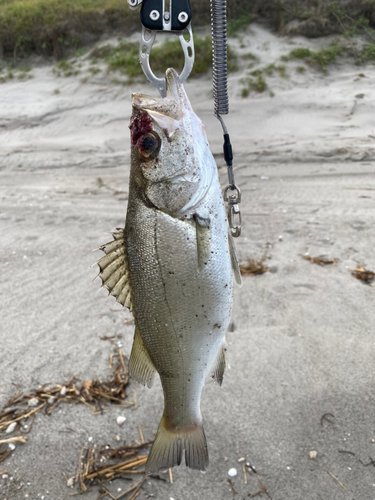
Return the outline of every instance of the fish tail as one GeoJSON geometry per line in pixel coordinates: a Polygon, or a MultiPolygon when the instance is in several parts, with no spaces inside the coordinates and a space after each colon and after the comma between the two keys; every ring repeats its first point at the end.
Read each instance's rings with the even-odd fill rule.
{"type": "Polygon", "coordinates": [[[185,462],[188,467],[204,471],[208,465],[208,452],[205,434],[202,423],[187,427],[174,427],[169,424],[167,418],[163,414],[155,439],[155,441],[150,451],[146,465],[146,473],[151,473],[156,472],[161,469],[167,469],[181,464],[183,452],[185,449],[185,462]]]}

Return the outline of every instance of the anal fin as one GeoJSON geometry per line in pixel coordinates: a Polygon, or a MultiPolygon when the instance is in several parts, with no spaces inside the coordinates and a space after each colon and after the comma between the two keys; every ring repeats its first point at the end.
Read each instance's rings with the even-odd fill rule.
{"type": "Polygon", "coordinates": [[[138,382],[151,388],[156,371],[148,352],[140,333],[138,326],[136,324],[134,339],[131,353],[129,363],[129,372],[131,377],[138,382]]]}
{"type": "Polygon", "coordinates": [[[225,356],[226,349],[224,345],[220,350],[213,366],[212,372],[212,377],[218,384],[220,386],[222,385],[224,373],[226,365],[226,361],[225,356]]]}

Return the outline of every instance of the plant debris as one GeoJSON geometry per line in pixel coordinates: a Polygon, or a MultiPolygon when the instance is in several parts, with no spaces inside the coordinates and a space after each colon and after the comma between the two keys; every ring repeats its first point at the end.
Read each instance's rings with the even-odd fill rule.
{"type": "Polygon", "coordinates": [[[71,478],[67,479],[67,485],[71,487],[77,484],[81,493],[87,491],[92,486],[99,486],[99,492],[103,495],[99,498],[103,498],[107,495],[110,496],[109,492],[103,488],[104,484],[121,477],[133,476],[141,473],[144,477],[141,482],[121,494],[118,498],[124,498],[126,494],[132,493],[131,499],[142,485],[145,479],[145,470],[138,469],[144,465],[147,460],[147,455],[142,453],[143,450],[151,446],[152,442],[141,443],[112,448],[107,445],[99,447],[91,443],[87,446],[82,448],[78,463],[78,467],[76,475],[71,478]]]}
{"type": "Polygon", "coordinates": [[[326,421],[333,425],[334,423],[333,421],[328,418],[328,417],[335,418],[335,416],[331,413],[326,413],[321,417],[320,422],[320,424],[323,425],[323,422],[326,421]]]}
{"type": "Polygon", "coordinates": [[[326,472],[343,488],[345,490],[347,489],[339,480],[336,476],[334,476],[328,469],[326,472]]]}
{"type": "Polygon", "coordinates": [[[302,258],[312,263],[313,263],[317,264],[321,266],[330,265],[336,265],[337,261],[336,259],[328,258],[324,256],[313,257],[309,255],[302,255],[302,258]]]}
{"type": "Polygon", "coordinates": [[[240,264],[240,271],[243,276],[251,276],[260,275],[266,272],[270,271],[270,269],[262,262],[264,261],[256,261],[252,259],[248,259],[247,263],[245,264],[240,264]]]}
{"type": "Polygon", "coordinates": [[[92,410],[94,414],[103,413],[103,407],[109,403],[127,407],[136,407],[136,401],[124,401],[129,380],[124,358],[120,350],[112,338],[102,337],[102,340],[110,340],[115,347],[115,352],[110,355],[110,369],[113,365],[112,373],[105,382],[100,379],[81,381],[75,377],[65,383],[56,385],[46,384],[34,390],[29,394],[17,394],[7,402],[0,412],[0,464],[15,450],[9,448],[9,443],[17,442],[26,443],[26,439],[22,435],[29,433],[32,427],[36,414],[43,410],[45,414],[50,415],[61,403],[78,404],[84,404],[92,410]],[[12,424],[16,424],[15,428],[20,434],[16,437],[1,439],[2,435],[12,424]],[[32,417],[30,424],[27,421],[32,417]]]}
{"type": "Polygon", "coordinates": [[[375,272],[368,270],[364,269],[361,265],[358,264],[356,269],[351,269],[351,274],[357,279],[362,281],[367,284],[371,284],[375,277],[375,272]]]}

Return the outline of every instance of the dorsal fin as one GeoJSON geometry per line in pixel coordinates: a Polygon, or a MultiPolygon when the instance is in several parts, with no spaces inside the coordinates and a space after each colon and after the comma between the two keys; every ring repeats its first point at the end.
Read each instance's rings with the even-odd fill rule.
{"type": "Polygon", "coordinates": [[[100,269],[98,276],[102,281],[102,286],[108,289],[110,295],[114,296],[118,302],[131,311],[133,308],[131,286],[129,280],[129,276],[124,229],[120,228],[116,228],[118,232],[112,233],[114,240],[103,245],[100,248],[106,255],[100,259],[97,263],[100,269]]]}

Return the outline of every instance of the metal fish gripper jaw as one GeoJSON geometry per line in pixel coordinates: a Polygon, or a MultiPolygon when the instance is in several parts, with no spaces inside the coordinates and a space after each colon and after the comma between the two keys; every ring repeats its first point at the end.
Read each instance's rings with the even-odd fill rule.
{"type": "Polygon", "coordinates": [[[139,53],[139,61],[146,77],[159,91],[162,97],[166,97],[166,82],[165,78],[156,77],[151,68],[150,61],[150,54],[158,32],[176,34],[179,38],[184,56],[184,66],[178,80],[182,83],[187,79],[193,67],[194,61],[194,50],[193,35],[191,25],[191,10],[189,0],[128,0],[128,4],[131,9],[135,9],[142,3],[140,15],[142,26],[142,32],[139,53]]]}

